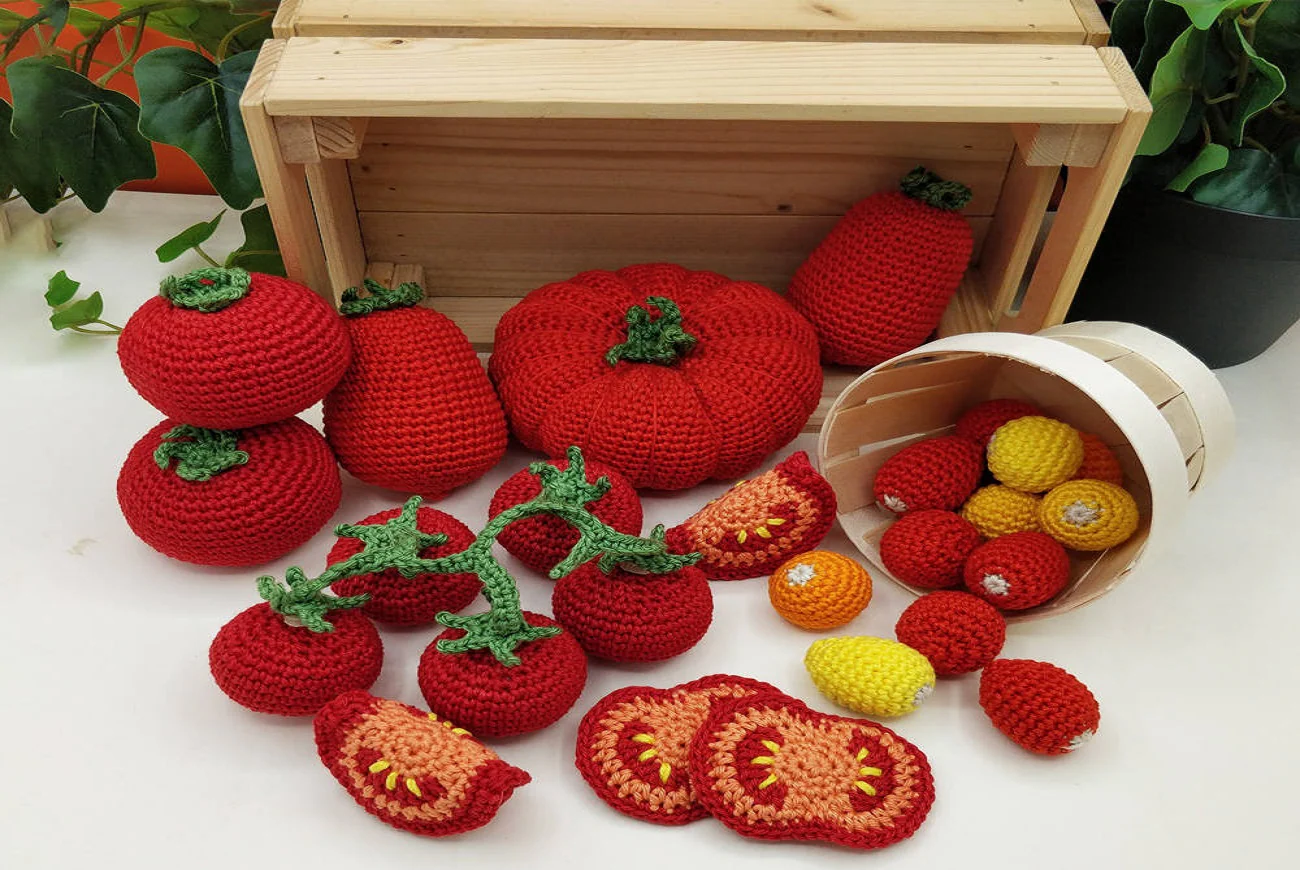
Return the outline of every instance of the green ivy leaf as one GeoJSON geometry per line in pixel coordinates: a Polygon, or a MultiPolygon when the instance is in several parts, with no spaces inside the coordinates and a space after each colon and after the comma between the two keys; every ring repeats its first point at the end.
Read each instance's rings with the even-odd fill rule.
{"type": "Polygon", "coordinates": [[[1203,74],[1207,36],[1205,32],[1189,26],[1174,42],[1167,53],[1159,62],[1151,79],[1150,94],[1153,112],[1137,151],[1138,155],[1154,155],[1163,152],[1173,144],[1182,127],[1203,74]]]}
{"type": "Polygon", "coordinates": [[[1300,107],[1300,2],[1274,2],[1261,16],[1256,26],[1253,40],[1254,48],[1262,58],[1266,58],[1280,68],[1288,84],[1284,98],[1294,107],[1300,107]]]}
{"type": "Polygon", "coordinates": [[[1136,66],[1141,53],[1145,36],[1145,17],[1149,8],[1150,0],[1120,0],[1112,12],[1110,23],[1111,34],[1110,43],[1122,50],[1131,66],[1136,66]]]}
{"type": "Polygon", "coordinates": [[[1259,56],[1241,31],[1239,22],[1233,21],[1233,27],[1243,52],[1256,74],[1250,75],[1234,103],[1234,113],[1229,125],[1234,144],[1242,144],[1245,125],[1253,117],[1270,106],[1286,89],[1286,81],[1280,69],[1269,61],[1259,56]]]}
{"type": "Polygon", "coordinates": [[[270,12],[276,10],[280,3],[280,0],[230,0],[232,10],[236,12],[270,12]]]}
{"type": "Polygon", "coordinates": [[[1194,26],[1200,30],[1206,30],[1211,27],[1222,13],[1226,11],[1240,9],[1256,4],[1261,0],[1170,0],[1170,2],[1182,7],[1194,26]]]}
{"type": "Polygon", "coordinates": [[[67,276],[66,271],[61,270],[49,279],[46,292],[44,296],[46,303],[51,307],[57,308],[72,300],[81,284],[67,276]]]}
{"type": "Polygon", "coordinates": [[[210,221],[197,223],[183,230],[175,236],[166,241],[156,249],[156,254],[160,262],[165,263],[173,261],[186,252],[200,245],[211,237],[218,227],[226,211],[224,209],[210,221]]]}
{"type": "Polygon", "coordinates": [[[11,131],[13,111],[9,103],[0,98],[0,185],[16,189],[34,210],[43,213],[54,207],[62,193],[59,175],[47,150],[40,146],[39,138],[33,141],[21,139],[11,131]]]}
{"type": "Polygon", "coordinates": [[[1201,177],[1224,168],[1228,162],[1230,152],[1228,148],[1220,144],[1211,142],[1207,144],[1187,166],[1172,180],[1166,185],[1166,189],[1180,192],[1184,192],[1192,182],[1201,177]]]}
{"type": "Polygon", "coordinates": [[[1197,201],[1205,204],[1254,214],[1290,217],[1300,217],[1300,168],[1293,159],[1289,160],[1251,148],[1239,148],[1231,151],[1226,166],[1219,171],[1202,177],[1189,188],[1190,195],[1197,201]]]}
{"type": "Polygon", "coordinates": [[[224,265],[228,267],[237,266],[251,272],[259,272],[284,277],[286,273],[270,217],[268,207],[264,204],[241,213],[240,219],[245,236],[244,244],[230,254],[224,265]]]}
{"type": "MultiPolygon", "coordinates": [[[[263,14],[259,16],[235,14],[227,7],[195,4],[183,7],[150,13],[148,20],[150,28],[180,40],[192,43],[205,52],[215,57],[224,38],[235,28],[258,19],[258,23],[238,33],[232,40],[227,53],[233,54],[258,48],[262,41],[271,37],[272,16],[263,14]]],[[[119,0],[119,5],[125,10],[153,4],[157,0],[119,0]]]]}
{"type": "Polygon", "coordinates": [[[239,210],[245,208],[262,192],[238,104],[257,55],[251,51],[230,57],[219,66],[196,52],[180,47],[163,47],[145,54],[136,63],[135,76],[141,97],[141,130],[153,140],[180,147],[195,160],[228,205],[239,210]]]}
{"type": "Polygon", "coordinates": [[[138,131],[139,107],[124,94],[101,88],[77,73],[37,58],[27,58],[9,65],[7,76],[14,96],[13,131],[21,140],[38,141],[57,171],[91,211],[101,212],[112,192],[128,180],[154,177],[156,166],[151,145],[138,131]]]}
{"type": "Polygon", "coordinates": [[[77,301],[53,313],[50,317],[51,326],[56,330],[60,330],[88,325],[98,320],[103,311],[103,301],[100,292],[96,291],[85,299],[77,301]]]}
{"type": "Polygon", "coordinates": [[[70,0],[44,0],[42,7],[50,12],[46,21],[52,29],[52,36],[57,36],[67,24],[70,8],[70,0]]]}
{"type": "Polygon", "coordinates": [[[109,18],[81,7],[73,7],[70,11],[67,22],[84,37],[91,37],[109,18]]]}
{"type": "Polygon", "coordinates": [[[1188,20],[1185,11],[1167,0],[1149,0],[1144,19],[1144,41],[1138,60],[1134,67],[1135,74],[1142,86],[1149,92],[1152,77],[1157,64],[1168,52],[1177,37],[1185,31],[1188,26],[1188,20]]]}
{"type": "Polygon", "coordinates": [[[0,8],[0,36],[6,37],[13,33],[17,26],[26,20],[26,16],[13,12],[9,10],[0,8]]]}

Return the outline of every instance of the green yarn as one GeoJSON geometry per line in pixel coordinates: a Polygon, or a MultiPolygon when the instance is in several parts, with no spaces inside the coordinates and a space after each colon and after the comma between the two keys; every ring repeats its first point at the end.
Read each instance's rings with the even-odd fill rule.
{"type": "Polygon", "coordinates": [[[185,424],[173,428],[162,436],[162,443],[154,450],[153,457],[159,468],[165,471],[171,466],[172,461],[176,460],[175,473],[184,480],[192,482],[204,482],[216,475],[235,467],[249,463],[249,453],[238,449],[237,433],[229,430],[208,429],[185,424]]]}
{"type": "Polygon", "coordinates": [[[945,180],[936,174],[927,170],[922,166],[918,166],[900,181],[900,188],[904,194],[937,209],[948,211],[956,211],[964,207],[972,197],[972,190],[958,182],[945,180]]]}
{"type": "Polygon", "coordinates": [[[251,279],[248,272],[240,268],[205,267],[180,276],[168,276],[161,283],[160,294],[174,306],[209,313],[221,310],[244,297],[249,290],[251,279]]]}
{"type": "Polygon", "coordinates": [[[344,577],[370,573],[379,573],[391,567],[396,568],[403,577],[410,578],[424,572],[424,561],[418,556],[425,548],[442,546],[449,539],[442,533],[424,533],[418,529],[418,511],[420,500],[414,497],[406,502],[399,516],[382,524],[372,525],[340,524],[335,529],[335,536],[350,537],[363,541],[364,546],[361,552],[327,570],[322,577],[329,576],[331,582],[344,577]]]}
{"type": "Polygon", "coordinates": [[[355,287],[345,290],[342,295],[339,310],[342,315],[349,317],[363,316],[376,311],[414,306],[424,298],[425,292],[417,283],[405,282],[394,288],[389,288],[370,278],[365,278],[362,285],[369,295],[361,296],[361,288],[355,287]]]}
{"type": "Polygon", "coordinates": [[[299,567],[289,567],[286,572],[286,581],[283,583],[273,576],[262,576],[257,579],[258,594],[268,602],[272,610],[284,616],[297,618],[307,630],[319,633],[332,633],[334,626],[324,618],[328,612],[354,608],[363,605],[371,597],[367,594],[344,597],[322,595],[324,589],[331,581],[322,577],[310,581],[299,567]]]}
{"type": "Polygon", "coordinates": [[[665,297],[652,296],[647,298],[646,304],[660,310],[660,317],[653,319],[647,309],[639,305],[632,306],[626,314],[627,340],[609,349],[604,359],[611,365],[616,365],[620,360],[667,365],[674,363],[694,346],[697,339],[683,330],[681,310],[672,300],[665,297]]]}

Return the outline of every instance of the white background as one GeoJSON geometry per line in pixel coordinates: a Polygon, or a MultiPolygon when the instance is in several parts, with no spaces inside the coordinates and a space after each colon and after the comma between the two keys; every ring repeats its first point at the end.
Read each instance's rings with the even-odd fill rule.
{"type": "MultiPolygon", "coordinates": [[[[621,817],[590,793],[572,765],[576,721],[599,697],[626,684],[668,686],[712,672],[763,678],[827,711],[800,663],[812,636],[782,622],[769,607],[764,580],[714,584],[716,621],[703,643],[674,661],[641,667],[593,664],[585,693],[570,715],[544,732],[492,744],[503,757],[533,775],[488,827],[448,840],[428,840],[390,829],[357,808],[316,759],[309,721],[260,716],[234,705],[213,685],[205,664],[208,644],[220,625],[256,600],[252,571],[199,569],[160,557],[131,535],[116,506],[113,481],[130,445],[161,417],[133,393],[118,369],[112,340],[49,332],[42,295],[46,278],[59,268],[106,294],[106,318],[121,323],[172,268],[157,264],[151,250],[171,233],[220,209],[215,198],[118,193],[104,216],[90,217],[71,202],[56,213],[57,254],[0,251],[0,468],[0,592],[0,866],[10,868],[427,867],[614,867],[715,866],[733,859],[765,866],[887,867],[1295,867],[1299,849],[1300,719],[1300,573],[1295,562],[1300,484],[1300,329],[1294,329],[1261,359],[1220,373],[1239,417],[1239,451],[1221,477],[1197,497],[1175,546],[1098,603],[1060,617],[1012,627],[1004,654],[1059,663],[1087,683],[1100,700],[1103,721],[1097,738],[1072,756],[1045,760],[1023,752],[991,728],[978,708],[976,677],[944,681],[920,711],[889,724],[928,753],[939,793],[930,817],[913,839],[870,856],[830,847],[749,842],[710,820],[675,829],[621,817]]],[[[386,664],[374,692],[419,705],[415,663],[434,631],[385,632],[386,664]]],[[[495,486],[534,457],[514,451],[488,476],[438,505],[477,529],[495,486]]],[[[845,632],[888,636],[908,596],[882,580],[871,605],[845,632]]],[[[647,523],[680,521],[726,486],[718,484],[646,501],[647,523]]],[[[348,480],[336,522],[356,520],[401,499],[348,480]]],[[[325,532],[267,572],[295,564],[317,572],[333,539],[325,532]]],[[[549,582],[519,571],[524,606],[548,612],[549,582]]],[[[221,255],[238,244],[238,222],[231,218],[209,247],[221,255]]],[[[856,553],[837,529],[825,545],[856,553]]],[[[806,435],[791,448],[815,449],[806,435]]]]}

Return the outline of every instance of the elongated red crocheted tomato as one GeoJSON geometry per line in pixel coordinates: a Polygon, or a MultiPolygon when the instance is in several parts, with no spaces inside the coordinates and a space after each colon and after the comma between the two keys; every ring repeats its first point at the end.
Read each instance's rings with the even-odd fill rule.
{"type": "Polygon", "coordinates": [[[1099,727],[1100,713],[1098,702],[1086,685],[1064,669],[1045,662],[1019,659],[998,659],[988,664],[980,676],[979,704],[996,728],[1024,749],[1042,755],[1061,755],[1074,751],[1092,738],[1099,727]]]}
{"type": "Polygon", "coordinates": [[[957,211],[970,199],[970,190],[919,168],[902,179],[901,190],[876,193],[855,204],[800,267],[789,286],[788,299],[815,327],[825,362],[871,367],[923,343],[938,324],[941,316],[958,287],[969,262],[973,245],[971,226],[957,211]]]}
{"type": "Polygon", "coordinates": [[[279,277],[235,269],[208,268],[164,280],[159,295],[145,302],[127,321],[118,342],[119,361],[128,380],[144,399],[170,417],[205,428],[236,429],[266,424],[290,417],[321,400],[342,376],[351,359],[350,342],[342,320],[323,299],[306,286],[279,277]]]}
{"type": "Polygon", "coordinates": [[[731,479],[746,473],[799,433],[820,399],[822,380],[814,331],[778,294],[762,286],[667,264],[629,266],[616,272],[593,271],[535,290],[503,316],[497,327],[490,368],[516,436],[528,447],[559,457],[571,445],[623,472],[636,488],[677,490],[711,479],[731,479]]]}
{"type": "Polygon", "coordinates": [[[273,561],[302,545],[326,524],[341,501],[341,484],[337,465],[325,441],[315,429],[296,417],[236,432],[204,429],[168,420],[156,426],[134,445],[116,480],[119,505],[132,531],[151,547],[170,557],[196,564],[216,566],[247,566],[273,561]]]}
{"type": "Polygon", "coordinates": [[[316,715],[314,729],[319,758],[362,809],[389,825],[416,834],[436,837],[461,833],[488,824],[515,789],[532,781],[528,773],[503,761],[493,751],[450,722],[407,705],[358,691],[338,696],[316,715]]]}
{"type": "Polygon", "coordinates": [[[424,296],[420,286],[408,283],[391,290],[367,279],[368,296],[361,297],[355,288],[345,292],[340,307],[352,340],[353,362],[337,386],[324,400],[324,431],[342,466],[360,480],[381,487],[436,498],[477,479],[498,462],[506,449],[507,431],[501,406],[475,353],[464,333],[446,316],[415,304],[424,296]]]}

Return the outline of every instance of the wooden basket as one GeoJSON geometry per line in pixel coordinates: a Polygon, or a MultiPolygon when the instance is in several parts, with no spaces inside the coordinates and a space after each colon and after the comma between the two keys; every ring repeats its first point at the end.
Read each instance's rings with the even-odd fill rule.
{"type": "Polygon", "coordinates": [[[1189,498],[1222,467],[1233,450],[1234,420],[1229,401],[1214,375],[1190,353],[1165,337],[1131,324],[1097,322],[1060,325],[1033,336],[987,333],[946,337],[896,357],[864,373],[835,400],[820,435],[819,466],[836,491],[840,523],[850,539],[884,574],[919,595],[926,591],[900,582],[881,566],[878,541],[895,516],[872,502],[872,480],[884,461],[910,443],[950,432],[961,411],[988,398],[1023,398],[1081,430],[1097,434],[1115,451],[1124,469],[1127,488],[1137,499],[1142,519],[1138,532],[1122,545],[1098,554],[1072,553],[1072,584],[1052,601],[1011,618],[1032,619],[1068,611],[1098,598],[1135,570],[1142,557],[1158,550],[1180,523],[1189,498]]]}

